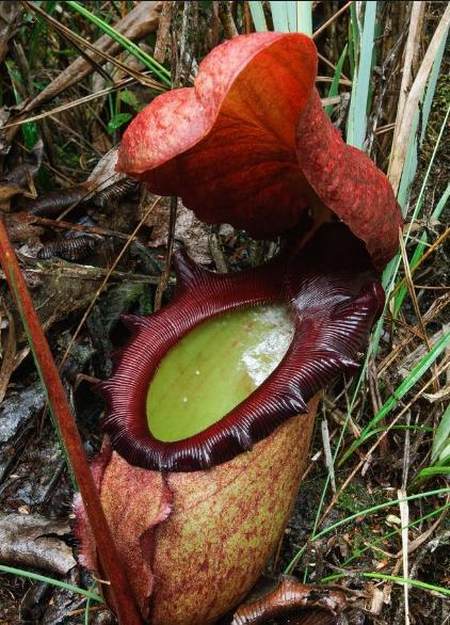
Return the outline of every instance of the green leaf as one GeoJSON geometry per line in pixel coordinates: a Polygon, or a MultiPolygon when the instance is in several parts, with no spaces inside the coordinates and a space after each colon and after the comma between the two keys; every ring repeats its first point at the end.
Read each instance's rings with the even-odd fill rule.
{"type": "MultiPolygon", "coordinates": [[[[431,459],[432,463],[439,461],[442,464],[446,463],[450,454],[450,403],[446,409],[436,430],[433,443],[431,459]]],[[[446,469],[450,471],[450,466],[446,469]]]]}
{"type": "MultiPolygon", "coordinates": [[[[410,262],[409,264],[411,269],[414,269],[417,265],[422,257],[427,246],[428,236],[424,231],[421,235],[410,262]]],[[[450,182],[447,187],[436,206],[430,217],[430,221],[438,220],[447,203],[450,196],[450,182]]],[[[401,309],[404,300],[408,291],[406,285],[400,287],[395,297],[394,306],[394,316],[397,317],[401,309]]]]}
{"type": "Polygon", "coordinates": [[[375,425],[385,418],[412,387],[419,381],[450,343],[450,332],[447,332],[437,341],[429,352],[416,364],[408,375],[397,388],[363,430],[358,438],[352,444],[344,454],[339,463],[340,466],[354,451],[362,445],[369,436],[371,436],[375,425]]]}
{"type": "Polygon", "coordinates": [[[257,32],[264,32],[268,30],[263,7],[261,0],[249,0],[249,5],[253,21],[257,32]]]}
{"type": "Polygon", "coordinates": [[[284,0],[285,2],[287,15],[289,32],[297,32],[297,5],[302,4],[293,0],[284,0]]]}
{"type": "MultiPolygon", "coordinates": [[[[337,63],[331,85],[328,94],[329,98],[333,97],[337,95],[339,90],[339,83],[341,76],[344,62],[347,55],[348,47],[348,42],[344,48],[341,54],[337,63]]],[[[330,117],[334,108],[332,104],[325,107],[325,111],[330,117]]]]}
{"type": "Polygon", "coordinates": [[[134,92],[127,89],[120,92],[119,96],[120,100],[129,105],[134,111],[139,112],[143,108],[142,104],[139,100],[134,92]]]}
{"type": "Polygon", "coordinates": [[[365,8],[364,23],[361,35],[361,47],[356,72],[353,77],[352,92],[347,129],[347,143],[356,147],[362,149],[366,138],[367,118],[367,111],[372,63],[376,17],[377,2],[374,0],[368,0],[365,4],[365,8]]]}
{"type": "Polygon", "coordinates": [[[278,0],[272,0],[270,3],[272,13],[272,17],[274,26],[274,31],[283,32],[289,32],[289,26],[287,4],[286,2],[278,0]]]}
{"type": "Polygon", "coordinates": [[[0,564],[0,572],[6,573],[30,579],[34,581],[39,581],[70,591],[88,598],[91,600],[98,602],[103,603],[103,599],[97,594],[83,588],[67,583],[63,581],[25,570],[0,564]]]}
{"type": "Polygon", "coordinates": [[[423,468],[419,473],[415,479],[414,483],[422,481],[434,477],[441,475],[446,476],[450,476],[450,467],[447,463],[447,465],[439,465],[423,468]]]}
{"type": "Polygon", "coordinates": [[[430,591],[435,592],[448,596],[450,596],[450,589],[434,585],[418,580],[390,575],[383,574],[375,572],[376,573],[362,573],[363,577],[371,579],[375,579],[392,582],[404,585],[405,584],[417,588],[430,591]]]}
{"type": "MultiPolygon", "coordinates": [[[[17,104],[21,104],[22,98],[16,85],[23,85],[23,81],[21,73],[17,68],[14,62],[10,61],[6,61],[5,65],[9,74],[15,98],[17,104]]],[[[22,125],[21,131],[24,138],[26,148],[30,150],[35,146],[39,138],[39,133],[37,124],[34,122],[29,122],[22,125]]]]}
{"type": "Polygon", "coordinates": [[[310,36],[312,35],[312,1],[298,0],[297,3],[296,30],[299,32],[304,33],[310,36]]]}
{"type": "Polygon", "coordinates": [[[68,0],[64,3],[79,13],[84,17],[93,23],[136,58],[142,62],[146,67],[154,72],[162,82],[171,87],[170,72],[128,38],[119,32],[102,19],[92,13],[84,6],[73,0],[68,0]]]}
{"type": "Polygon", "coordinates": [[[119,128],[128,122],[133,116],[129,113],[116,113],[111,119],[108,123],[107,127],[108,133],[112,134],[119,128]]]}
{"type": "Polygon", "coordinates": [[[21,129],[23,135],[26,148],[30,150],[34,147],[39,139],[39,133],[37,124],[34,122],[29,122],[24,124],[23,124],[21,129]]]}

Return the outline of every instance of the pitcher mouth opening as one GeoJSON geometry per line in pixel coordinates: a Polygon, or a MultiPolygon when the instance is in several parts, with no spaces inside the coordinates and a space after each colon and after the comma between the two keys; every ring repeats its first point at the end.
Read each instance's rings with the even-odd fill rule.
{"type": "Polygon", "coordinates": [[[307,410],[307,402],[339,373],[356,370],[360,351],[364,350],[370,330],[384,303],[384,293],[365,247],[343,224],[331,223],[321,227],[304,248],[297,249],[291,244],[279,257],[260,267],[234,274],[218,274],[198,267],[181,251],[175,255],[177,286],[175,297],[167,307],[148,317],[127,316],[124,320],[132,330],[133,338],[123,352],[112,377],[100,385],[109,405],[102,425],[115,450],[132,465],[159,471],[188,471],[203,470],[230,460],[270,434],[284,421],[307,410]],[[202,395],[193,392],[194,405],[180,409],[179,416],[173,413],[178,401],[189,400],[181,391],[191,385],[170,370],[181,364],[180,375],[195,376],[196,361],[189,352],[200,342],[211,342],[211,355],[201,366],[209,368],[202,395]],[[275,344],[268,365],[257,380],[250,381],[236,371],[236,363],[248,347],[254,350],[260,340],[271,331],[275,344]],[[228,339],[221,337],[224,353],[218,353],[215,364],[213,335],[220,339],[221,327],[228,333],[228,339]],[[255,334],[253,344],[242,327],[246,322],[255,334]],[[230,357],[229,380],[224,379],[228,369],[224,354],[230,357]],[[282,319],[283,327],[278,346],[276,334],[282,319]],[[180,383],[171,396],[167,381],[174,385],[180,383]]]}

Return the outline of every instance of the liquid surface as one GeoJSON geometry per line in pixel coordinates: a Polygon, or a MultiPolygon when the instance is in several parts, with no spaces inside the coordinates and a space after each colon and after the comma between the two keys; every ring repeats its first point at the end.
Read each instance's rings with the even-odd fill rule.
{"type": "Polygon", "coordinates": [[[291,342],[294,330],[285,305],[271,305],[230,312],[200,324],[171,349],[162,360],[149,387],[146,405],[149,430],[155,438],[165,442],[174,442],[197,434],[216,422],[247,397],[265,380],[281,361],[291,342]]]}

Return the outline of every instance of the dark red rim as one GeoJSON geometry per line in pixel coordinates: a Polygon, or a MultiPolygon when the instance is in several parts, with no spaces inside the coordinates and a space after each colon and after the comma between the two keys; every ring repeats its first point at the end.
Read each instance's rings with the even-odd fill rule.
{"type": "Polygon", "coordinates": [[[148,317],[127,316],[125,320],[135,335],[122,353],[113,376],[100,387],[109,405],[102,426],[110,437],[113,448],[132,465],[154,470],[171,471],[188,471],[203,470],[230,460],[270,434],[288,418],[306,411],[307,403],[317,391],[329,384],[339,373],[355,371],[374,321],[381,311],[384,303],[384,294],[364,246],[341,223],[321,227],[311,243],[298,252],[292,248],[262,267],[234,274],[217,274],[198,267],[182,252],[174,256],[178,287],[174,299],[167,307],[148,317]],[[183,336],[203,321],[228,311],[271,302],[286,302],[294,315],[295,331],[291,344],[284,358],[270,376],[244,401],[207,429],[185,440],[169,443],[156,440],[148,430],[145,404],[148,387],[161,359],[183,336]]]}

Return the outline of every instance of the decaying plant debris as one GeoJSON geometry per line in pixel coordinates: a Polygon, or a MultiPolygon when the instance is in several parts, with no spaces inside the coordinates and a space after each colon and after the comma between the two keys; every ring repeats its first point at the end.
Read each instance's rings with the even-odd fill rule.
{"type": "MultiPolygon", "coordinates": [[[[129,119],[156,94],[169,88],[86,19],[72,11],[66,3],[41,3],[37,14],[30,3],[9,2],[0,7],[0,57],[2,68],[0,207],[31,293],[62,375],[88,454],[93,456],[100,446],[98,423],[104,407],[94,383],[111,375],[114,353],[129,337],[119,317],[124,313],[149,314],[154,310],[156,293],[166,258],[167,240],[197,255],[196,261],[213,270],[238,270],[256,265],[276,254],[278,242],[256,241],[229,226],[205,226],[179,201],[176,228],[169,226],[170,202],[165,199],[148,212],[155,199],[143,186],[114,171],[114,149],[129,119]],[[55,26],[51,18],[104,51],[98,56],[55,26]],[[117,264],[117,259],[137,225],[137,232],[117,264]]],[[[312,455],[298,503],[276,556],[267,571],[273,587],[286,568],[302,582],[338,584],[337,593],[344,596],[344,619],[351,623],[410,623],[442,625],[449,616],[448,599],[438,592],[397,583],[404,575],[439,588],[448,588],[448,473],[429,471],[434,430],[448,405],[448,272],[448,211],[445,193],[448,177],[448,137],[439,138],[449,103],[448,57],[444,56],[427,125],[418,120],[420,144],[418,168],[405,209],[408,238],[404,252],[410,261],[418,243],[424,242],[422,261],[405,271],[402,263],[379,338],[379,351],[372,350],[360,388],[342,381],[327,391],[323,404],[324,427],[317,427],[312,455]],[[435,349],[437,356],[405,391],[402,385],[416,365],[435,349]],[[347,457],[343,457],[362,433],[370,436],[347,457]],[[331,457],[346,422],[346,428],[336,463],[331,457]],[[331,483],[323,506],[319,504],[327,479],[331,483]],[[376,424],[366,430],[374,415],[382,415],[376,424]],[[366,515],[362,511],[393,502],[366,515]],[[418,498],[396,503],[405,494],[418,498]],[[410,531],[400,530],[409,516],[410,531]],[[348,523],[332,527],[349,516],[348,523]],[[383,408],[393,398],[390,410],[383,408]]],[[[19,557],[21,532],[4,531],[6,551],[0,550],[0,563],[52,577],[96,593],[83,569],[56,564],[75,544],[65,525],[70,518],[73,486],[32,360],[21,321],[0,272],[0,490],[1,523],[32,528],[29,535],[49,537],[56,557],[26,549],[19,557]]],[[[254,30],[254,17],[247,2],[171,3],[143,2],[134,3],[84,3],[111,24],[124,23],[124,33],[166,64],[176,84],[191,84],[200,60],[222,40],[254,30]]],[[[420,90],[421,65],[447,6],[442,2],[404,3],[378,3],[376,46],[365,148],[380,168],[401,170],[398,157],[390,158],[393,134],[403,141],[405,130],[396,125],[400,88],[420,90]]],[[[112,622],[96,600],[14,574],[0,574],[0,623],[81,623],[88,613],[90,623],[112,622]]],[[[325,25],[316,40],[321,57],[317,87],[337,126],[345,133],[352,68],[346,57],[336,103],[328,89],[351,29],[350,8],[339,2],[314,3],[314,31],[325,25]]],[[[334,611],[314,613],[322,605],[316,596],[300,595],[288,618],[302,624],[336,622],[334,611]]],[[[247,604],[235,623],[259,622],[247,604]]],[[[273,604],[259,605],[265,617],[279,618],[273,604]]],[[[173,294],[174,276],[170,276],[162,302],[167,303],[173,294]]],[[[266,18],[271,29],[276,17],[265,2],[266,18]]],[[[405,111],[413,107],[406,94],[405,111]]]]}

